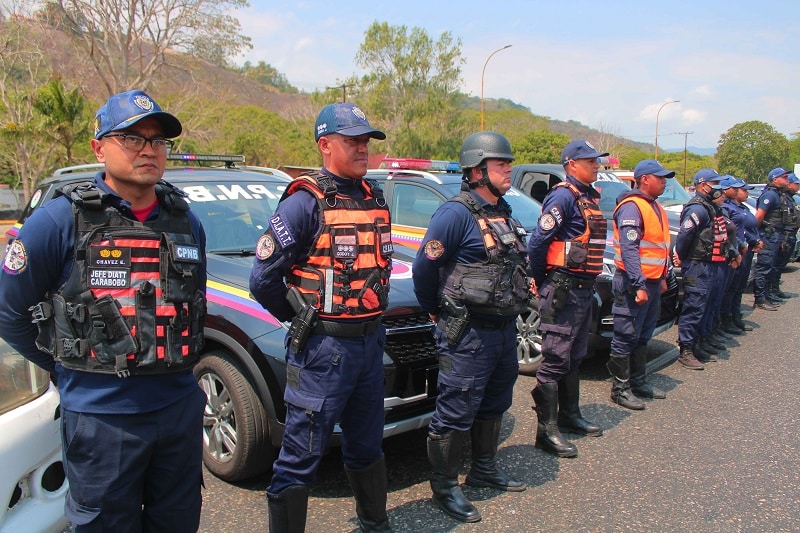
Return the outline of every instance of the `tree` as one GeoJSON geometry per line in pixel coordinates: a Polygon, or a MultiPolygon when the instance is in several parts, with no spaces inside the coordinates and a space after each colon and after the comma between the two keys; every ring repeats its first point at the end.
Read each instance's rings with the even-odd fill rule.
{"type": "Polygon", "coordinates": [[[356,63],[369,72],[359,80],[354,78],[345,82],[360,92],[357,102],[370,111],[369,119],[389,133],[385,148],[396,156],[425,158],[450,157],[459,150],[461,140],[466,136],[467,126],[460,117],[458,86],[462,83],[460,66],[464,63],[461,53],[461,41],[448,32],[442,33],[435,42],[423,28],[414,28],[410,31],[404,26],[393,26],[375,21],[365,32],[365,38],[355,58],[356,63]]]}
{"type": "Polygon", "coordinates": [[[134,88],[148,90],[156,73],[165,66],[177,67],[177,61],[173,64],[174,52],[185,52],[218,65],[227,66],[227,60],[245,48],[251,47],[250,38],[239,34],[240,25],[237,19],[230,14],[231,10],[250,6],[246,0],[57,0],[46,7],[46,19],[60,21],[74,33],[105,87],[107,96],[134,88]],[[61,8],[61,17],[57,13],[54,4],[61,8]]]}
{"type": "Polygon", "coordinates": [[[0,152],[0,167],[12,168],[17,178],[11,185],[15,188],[21,184],[24,198],[29,199],[32,191],[43,175],[54,166],[56,144],[48,141],[43,132],[40,119],[34,106],[36,91],[45,84],[49,76],[47,57],[40,47],[32,31],[36,23],[20,16],[11,16],[0,21],[0,112],[0,138],[5,146],[0,152]]]}
{"type": "Polygon", "coordinates": [[[242,67],[236,70],[241,73],[247,78],[252,79],[262,84],[282,92],[295,94],[298,93],[298,89],[290,84],[285,75],[281,73],[273,66],[260,60],[257,65],[254,66],[247,60],[242,67]]]}
{"type": "Polygon", "coordinates": [[[790,149],[789,142],[784,135],[778,132],[769,124],[759,121],[748,121],[734,126],[721,136],[717,152],[720,173],[733,175],[753,183],[765,182],[769,171],[778,166],[788,165],[790,149]]]}
{"type": "Polygon", "coordinates": [[[41,118],[40,126],[45,137],[64,147],[67,165],[73,164],[73,151],[76,143],[88,141],[89,136],[89,122],[87,115],[87,102],[77,88],[69,92],[65,89],[60,79],[53,79],[44,87],[39,90],[33,102],[34,108],[41,118]]]}
{"type": "Polygon", "coordinates": [[[558,164],[560,161],[560,155],[565,145],[571,141],[566,134],[557,133],[547,130],[542,129],[527,132],[520,141],[513,146],[516,163],[551,163],[558,164]]]}

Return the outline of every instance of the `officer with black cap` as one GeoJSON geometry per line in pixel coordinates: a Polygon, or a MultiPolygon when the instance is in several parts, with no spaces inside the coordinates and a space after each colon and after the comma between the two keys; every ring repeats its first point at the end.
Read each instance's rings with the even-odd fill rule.
{"type": "Polygon", "coordinates": [[[562,457],[577,457],[577,447],[561,434],[561,429],[591,436],[602,436],[602,429],[584,419],[579,408],[580,390],[579,367],[587,352],[587,342],[592,316],[592,300],[595,277],[602,271],[606,239],[607,223],[597,203],[601,195],[591,186],[596,180],[600,165],[598,158],[610,154],[596,150],[587,140],[571,141],[562,151],[561,160],[567,175],[566,180],[555,186],[545,198],[539,222],[528,243],[530,271],[538,291],[541,322],[543,360],[537,372],[537,383],[532,393],[538,418],[536,446],[562,457]]]}
{"type": "Polygon", "coordinates": [[[611,353],[607,367],[612,376],[611,400],[626,408],[640,410],[646,407],[639,397],[663,399],[667,394],[648,383],[646,375],[646,347],[656,327],[660,309],[661,293],[667,288],[665,279],[668,269],[670,239],[668,214],[656,199],[664,192],[667,179],[674,177],[675,172],[663,168],[657,161],[648,159],[639,162],[634,169],[635,188],[619,195],[614,213],[614,241],[616,270],[613,279],[614,302],[612,308],[614,319],[614,334],[611,344],[611,353]]]}
{"type": "Polygon", "coordinates": [[[413,264],[413,277],[415,293],[422,308],[428,312],[435,325],[434,333],[440,362],[436,407],[428,429],[428,455],[431,465],[430,481],[434,502],[448,515],[462,522],[475,522],[481,519],[480,513],[462,493],[457,479],[466,432],[471,434],[472,464],[465,481],[467,485],[515,492],[525,490],[525,484],[512,478],[496,465],[496,457],[503,414],[511,405],[514,385],[518,374],[515,319],[529,306],[530,286],[525,269],[525,230],[511,215],[511,206],[502,198],[511,186],[511,164],[514,159],[510,144],[503,135],[493,132],[479,132],[465,138],[460,153],[460,163],[464,173],[461,192],[438,208],[434,214],[413,264]]]}
{"type": "Polygon", "coordinates": [[[704,351],[700,343],[707,332],[708,297],[714,285],[717,266],[727,261],[728,229],[719,206],[724,198],[722,189],[719,184],[722,178],[714,169],[706,168],[698,171],[693,178],[697,193],[684,207],[681,214],[681,225],[676,239],[672,262],[681,268],[684,281],[684,297],[678,322],[680,354],[678,360],[684,367],[695,370],[704,370],[704,362],[716,360],[715,356],[704,351]]]}
{"type": "Polygon", "coordinates": [[[753,289],[755,300],[755,308],[771,311],[777,311],[776,305],[783,301],[775,291],[776,285],[779,281],[779,256],[783,247],[787,229],[792,223],[792,215],[794,208],[794,201],[781,192],[788,186],[788,171],[778,167],[768,173],[768,182],[758,200],[756,215],[764,246],[757,256],[753,284],[753,289]]]}

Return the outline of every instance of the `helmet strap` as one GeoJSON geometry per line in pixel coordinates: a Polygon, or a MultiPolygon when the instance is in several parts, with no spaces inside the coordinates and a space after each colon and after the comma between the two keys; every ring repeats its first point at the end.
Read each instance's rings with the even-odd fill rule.
{"type": "Polygon", "coordinates": [[[480,168],[482,176],[478,181],[469,181],[469,188],[474,189],[482,186],[486,186],[491,193],[498,198],[502,197],[503,195],[490,181],[485,161],[477,168],[480,168]]]}

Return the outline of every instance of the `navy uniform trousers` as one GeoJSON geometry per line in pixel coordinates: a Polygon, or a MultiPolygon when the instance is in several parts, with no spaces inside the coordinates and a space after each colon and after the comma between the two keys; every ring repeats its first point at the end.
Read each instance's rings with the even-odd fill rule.
{"type": "Polygon", "coordinates": [[[553,299],[556,285],[546,280],[540,290],[540,306],[543,360],[537,372],[537,380],[542,383],[558,382],[569,373],[578,373],[581,362],[586,357],[592,314],[592,288],[574,288],[568,292],[564,308],[547,317],[548,311],[553,309],[553,299]]]}
{"type": "Polygon", "coordinates": [[[681,266],[684,283],[684,294],[681,313],[678,320],[679,345],[684,346],[691,346],[699,340],[700,336],[706,333],[703,329],[704,325],[703,321],[705,314],[709,293],[713,285],[713,279],[714,269],[710,262],[700,261],[684,261],[681,266]]]}
{"type": "Polygon", "coordinates": [[[439,357],[438,392],[435,411],[429,426],[429,432],[442,436],[450,431],[466,431],[470,429],[474,419],[493,420],[502,416],[512,405],[513,389],[519,370],[516,346],[516,322],[510,319],[498,328],[468,327],[457,344],[452,346],[448,343],[442,321],[436,326],[434,333],[439,357]]]}
{"type": "MultiPolygon", "coordinates": [[[[197,391],[155,412],[133,414],[91,414],[62,410],[62,436],[64,461],[67,477],[71,482],[66,502],[66,516],[73,525],[73,531],[81,533],[161,531],[193,533],[198,530],[202,498],[198,487],[202,484],[203,412],[206,402],[206,394],[198,386],[197,391]],[[193,447],[186,449],[186,437],[194,433],[193,447]],[[93,453],[100,448],[104,453],[93,453]],[[146,497],[142,505],[142,494],[146,497]]],[[[141,376],[134,376],[126,379],[148,379],[141,376]]]]}
{"type": "Polygon", "coordinates": [[[273,475],[268,492],[275,495],[291,485],[310,485],[314,482],[319,464],[325,452],[335,425],[339,421],[342,431],[342,452],[344,465],[351,470],[362,470],[381,458],[384,420],[384,373],[383,358],[386,333],[381,325],[377,330],[363,337],[352,338],[312,335],[299,353],[290,348],[287,352],[287,385],[284,396],[287,409],[285,430],[279,455],[273,466],[273,475]]]}

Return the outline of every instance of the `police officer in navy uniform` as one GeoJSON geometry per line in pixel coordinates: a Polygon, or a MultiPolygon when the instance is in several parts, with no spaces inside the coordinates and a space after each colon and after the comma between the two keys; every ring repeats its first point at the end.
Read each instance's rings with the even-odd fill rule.
{"type": "Polygon", "coordinates": [[[656,160],[641,160],[634,169],[635,189],[620,194],[613,215],[616,270],[612,281],[614,298],[612,309],[614,320],[614,334],[611,344],[611,353],[607,366],[612,377],[611,401],[624,407],[636,410],[644,410],[645,404],[640,398],[666,398],[666,394],[648,382],[646,374],[646,347],[655,330],[660,310],[661,293],[665,290],[669,256],[670,236],[668,215],[657,199],[665,190],[667,179],[674,177],[675,172],[663,168],[656,160]]]}
{"type": "Polygon", "coordinates": [[[733,269],[731,278],[722,300],[720,314],[723,330],[734,335],[741,334],[754,329],[742,321],[741,301],[743,293],[748,284],[748,280],[754,254],[760,251],[762,244],[760,240],[755,216],[743,202],[747,199],[748,195],[747,191],[753,188],[741,179],[726,175],[720,185],[729,187],[725,192],[726,197],[722,206],[728,217],[735,224],[737,241],[742,259],[738,268],[733,269]]]}
{"type": "Polygon", "coordinates": [[[780,247],[776,258],[775,273],[776,278],[772,284],[773,293],[779,298],[783,299],[787,299],[791,296],[780,289],[781,280],[783,269],[787,266],[796,246],[797,231],[800,226],[800,210],[794,199],[794,195],[798,190],[798,185],[800,181],[794,173],[787,174],[787,186],[781,190],[781,202],[786,208],[789,213],[785,224],[780,247]]]}
{"type": "Polygon", "coordinates": [[[98,161],[106,166],[92,181],[62,188],[62,195],[33,211],[7,253],[0,279],[0,335],[24,356],[51,373],[60,392],[64,465],[69,487],[65,505],[67,518],[76,532],[137,531],[196,532],[200,523],[202,470],[202,417],[206,399],[190,370],[201,349],[206,287],[205,233],[179,191],[162,181],[168,150],[182,129],[180,122],[142,91],[129,91],[112,96],[97,112],[91,146],[98,161]]]}
{"type": "Polygon", "coordinates": [[[458,477],[463,444],[468,430],[471,434],[472,462],[465,484],[477,487],[489,487],[505,491],[524,491],[525,484],[511,478],[496,465],[496,456],[503,413],[511,406],[513,389],[518,373],[515,320],[518,314],[527,309],[530,287],[525,270],[525,231],[511,215],[511,207],[502,197],[511,187],[511,163],[514,159],[509,141],[502,135],[494,132],[481,132],[466,137],[459,154],[464,174],[461,193],[442,205],[434,214],[413,265],[413,277],[415,293],[422,308],[428,312],[436,326],[434,331],[440,363],[436,408],[428,429],[428,455],[432,468],[430,481],[434,502],[451,517],[464,522],[475,522],[481,519],[480,513],[464,496],[459,486],[458,477]]]}
{"type": "Polygon", "coordinates": [[[567,174],[566,180],[553,188],[545,199],[539,223],[528,243],[530,271],[539,296],[543,360],[537,372],[537,384],[532,393],[538,418],[536,446],[562,457],[577,457],[577,447],[563,436],[560,430],[601,437],[602,429],[584,419],[579,408],[579,367],[587,352],[587,342],[592,316],[593,289],[595,278],[602,270],[606,239],[607,223],[597,204],[600,194],[593,187],[600,166],[598,158],[609,154],[597,151],[588,141],[571,141],[562,151],[561,160],[567,174]]]}
{"type": "Polygon", "coordinates": [[[755,307],[770,311],[777,311],[776,305],[783,301],[775,292],[776,284],[779,280],[779,266],[781,249],[785,247],[784,242],[787,228],[792,223],[791,219],[794,202],[781,192],[788,186],[788,171],[779,167],[772,170],[768,175],[768,183],[758,200],[756,215],[764,246],[757,256],[753,284],[755,307]]]}
{"type": "Polygon", "coordinates": [[[343,465],[355,496],[359,524],[363,531],[390,531],[386,510],[387,490],[386,466],[382,448],[384,421],[384,372],[383,359],[386,333],[380,318],[387,304],[392,250],[390,215],[380,187],[365,178],[371,139],[386,139],[386,134],[371,127],[363,111],[351,102],[326,105],[316,117],[315,136],[324,164],[318,174],[300,176],[288,187],[258,244],[249,286],[255,299],[279,320],[293,320],[287,338],[286,422],[282,445],[267,492],[270,532],[297,532],[305,529],[309,489],[336,423],[341,424],[343,465]]]}
{"type": "Polygon", "coordinates": [[[718,204],[724,200],[723,192],[719,183],[722,178],[714,169],[706,168],[698,171],[693,178],[697,193],[684,207],[681,214],[681,225],[676,239],[672,262],[681,268],[684,281],[684,295],[681,312],[678,321],[680,354],[678,360],[684,367],[695,370],[704,370],[704,363],[715,359],[700,346],[706,331],[709,293],[714,285],[717,266],[727,260],[728,230],[718,204]]]}

